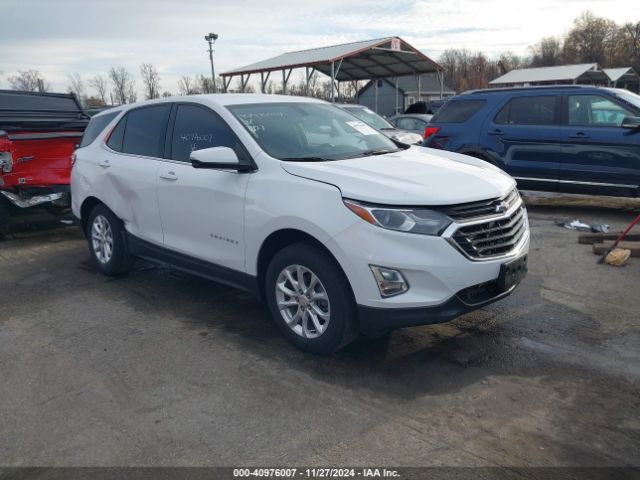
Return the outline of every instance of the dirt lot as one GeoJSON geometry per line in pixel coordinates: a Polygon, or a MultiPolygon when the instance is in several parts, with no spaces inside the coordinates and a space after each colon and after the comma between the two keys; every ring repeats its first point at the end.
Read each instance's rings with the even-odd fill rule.
{"type": "Polygon", "coordinates": [[[510,298],[448,324],[407,329],[376,340],[362,340],[329,358],[312,357],[289,346],[270,323],[266,309],[246,294],[171,270],[140,263],[135,273],[117,280],[99,275],[91,265],[85,242],[74,226],[20,233],[0,245],[0,465],[381,465],[549,466],[640,465],[640,257],[622,268],[597,265],[589,246],[577,244],[577,233],[555,226],[552,219],[572,217],[623,227],[633,214],[606,209],[549,206],[531,208],[532,240],[529,277],[510,298]]]}

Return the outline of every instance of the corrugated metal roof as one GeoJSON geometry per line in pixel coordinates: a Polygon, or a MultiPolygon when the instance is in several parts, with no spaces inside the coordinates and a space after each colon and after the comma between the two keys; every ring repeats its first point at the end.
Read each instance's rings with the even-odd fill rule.
{"type": "Polygon", "coordinates": [[[291,52],[285,53],[271,58],[222,73],[223,77],[242,75],[310,66],[323,73],[330,75],[332,62],[336,62],[337,80],[355,80],[396,76],[421,73],[431,73],[444,69],[435,62],[403,40],[398,37],[388,37],[291,52]],[[392,48],[393,42],[396,38],[399,42],[400,49],[392,48]]]}
{"type": "Polygon", "coordinates": [[[588,64],[567,65],[513,70],[502,76],[489,82],[492,85],[529,83],[540,82],[563,81],[572,81],[577,79],[589,71],[599,71],[597,62],[588,64]]]}
{"type": "Polygon", "coordinates": [[[615,68],[603,69],[604,72],[610,80],[614,82],[618,80],[626,74],[630,74],[635,75],[635,71],[630,67],[624,67],[620,68],[615,68]]]}
{"type": "Polygon", "coordinates": [[[309,64],[319,62],[329,62],[334,59],[338,59],[357,51],[370,48],[382,43],[391,41],[391,37],[385,38],[362,41],[330,46],[297,51],[289,52],[258,62],[228,71],[223,74],[238,73],[246,71],[254,71],[274,69],[281,69],[302,64],[309,64]]]}

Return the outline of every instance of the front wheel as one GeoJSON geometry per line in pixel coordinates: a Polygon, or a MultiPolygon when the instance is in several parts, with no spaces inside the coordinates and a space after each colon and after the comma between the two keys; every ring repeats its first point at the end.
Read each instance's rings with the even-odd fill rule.
{"type": "Polygon", "coordinates": [[[90,252],[99,270],[106,275],[116,275],[125,273],[131,270],[134,259],[128,252],[125,237],[125,231],[121,220],[116,217],[105,205],[98,205],[92,210],[87,222],[87,236],[90,252]]]}
{"type": "Polygon", "coordinates": [[[355,302],[347,279],[333,258],[317,247],[307,244],[296,244],[287,247],[276,254],[268,267],[265,280],[266,297],[273,318],[279,328],[289,341],[304,350],[318,354],[329,354],[353,340],[357,335],[357,316],[355,302]]]}

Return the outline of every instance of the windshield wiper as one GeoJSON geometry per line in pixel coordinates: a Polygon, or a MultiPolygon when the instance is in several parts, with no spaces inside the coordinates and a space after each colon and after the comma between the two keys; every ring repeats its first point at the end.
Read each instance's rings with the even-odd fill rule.
{"type": "Polygon", "coordinates": [[[346,157],[344,158],[356,158],[368,156],[373,156],[382,155],[390,153],[395,153],[403,150],[401,149],[394,149],[392,150],[369,150],[359,153],[358,154],[346,157]]]}
{"type": "Polygon", "coordinates": [[[311,162],[318,162],[333,161],[334,159],[323,157],[283,157],[285,158],[280,158],[280,160],[287,161],[297,161],[302,162],[306,161],[311,162]]]}

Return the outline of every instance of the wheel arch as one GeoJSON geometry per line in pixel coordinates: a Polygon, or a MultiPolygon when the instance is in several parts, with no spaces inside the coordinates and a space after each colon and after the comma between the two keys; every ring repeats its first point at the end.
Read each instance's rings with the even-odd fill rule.
{"type": "Polygon", "coordinates": [[[87,224],[88,218],[91,212],[96,205],[105,204],[97,198],[92,196],[88,196],[90,197],[85,198],[81,205],[80,212],[80,222],[82,230],[86,235],[87,231],[87,224]]]}
{"type": "Polygon", "coordinates": [[[312,235],[304,231],[293,228],[284,228],[275,231],[268,235],[261,246],[257,258],[257,288],[260,299],[265,299],[265,275],[270,261],[277,252],[290,245],[301,243],[306,243],[312,245],[326,253],[334,262],[346,280],[350,290],[351,295],[355,298],[351,285],[345,272],[334,254],[320,241],[312,235]]]}

